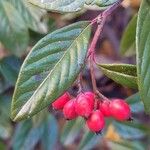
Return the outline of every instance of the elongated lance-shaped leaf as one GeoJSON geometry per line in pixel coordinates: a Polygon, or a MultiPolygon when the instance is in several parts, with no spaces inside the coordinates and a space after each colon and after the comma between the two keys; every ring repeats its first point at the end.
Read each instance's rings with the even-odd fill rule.
{"type": "Polygon", "coordinates": [[[73,83],[76,79],[82,67],[83,67],[87,52],[91,26],[88,22],[81,22],[65,27],[54,32],[48,35],[38,42],[29,54],[24,62],[19,75],[14,94],[13,99],[11,112],[11,116],[13,120],[20,120],[32,116],[40,111],[49,105],[53,101],[66,91],[73,83]]]}
{"type": "Polygon", "coordinates": [[[137,88],[137,78],[136,67],[135,65],[123,64],[98,64],[98,66],[107,77],[122,85],[133,88],[137,88]]]}
{"type": "Polygon", "coordinates": [[[61,139],[60,139],[62,143],[66,146],[72,144],[77,137],[81,131],[82,127],[83,129],[84,120],[81,118],[77,118],[79,119],[72,120],[66,123],[64,127],[63,128],[61,135],[61,139]]]}
{"type": "Polygon", "coordinates": [[[83,136],[81,141],[78,147],[78,150],[90,150],[95,146],[97,145],[100,140],[101,136],[102,135],[97,135],[94,133],[88,130],[85,130],[87,131],[83,134],[85,135],[83,136]]]}
{"type": "Polygon", "coordinates": [[[121,54],[127,56],[131,56],[136,53],[135,47],[136,31],[137,19],[137,15],[136,13],[129,23],[124,32],[123,36],[121,40],[120,50],[121,54]]]}
{"type": "Polygon", "coordinates": [[[143,102],[144,102],[145,110],[148,113],[150,113],[150,1],[148,0],[143,0],[141,6],[140,10],[139,10],[137,27],[136,40],[137,59],[138,80],[139,90],[140,95],[143,102]]]}

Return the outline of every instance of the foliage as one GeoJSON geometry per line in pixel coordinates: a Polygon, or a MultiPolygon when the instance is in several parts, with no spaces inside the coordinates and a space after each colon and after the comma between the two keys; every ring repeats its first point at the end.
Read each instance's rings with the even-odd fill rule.
{"type": "MultiPolygon", "coordinates": [[[[82,141],[77,142],[77,149],[86,150],[91,149],[100,142],[103,146],[103,141],[107,140],[108,145],[113,149],[136,149],[143,150],[147,148],[145,142],[139,140],[145,138],[150,139],[150,129],[146,122],[136,117],[134,122],[122,122],[107,120],[107,126],[102,136],[91,133],[88,129],[83,127],[84,120],[81,118],[69,122],[62,125],[62,129],[59,130],[59,123],[54,114],[50,112],[46,109],[51,103],[76,83],[80,74],[84,69],[87,63],[88,48],[90,44],[92,21],[80,21],[48,33],[49,29],[53,29],[55,22],[50,16],[48,12],[55,12],[63,14],[73,13],[75,18],[77,12],[82,15],[82,9],[95,8],[102,10],[107,10],[116,4],[117,0],[61,0],[46,0],[0,0],[0,51],[2,46],[9,55],[0,60],[0,140],[0,149],[5,149],[4,141],[11,139],[11,147],[15,150],[34,149],[38,144],[45,150],[54,149],[59,142],[62,147],[66,147],[72,144],[79,139],[82,141]],[[108,134],[107,130],[110,126],[113,127],[112,135],[108,134]],[[15,124],[10,121],[10,113],[12,121],[21,121],[15,124]],[[110,138],[116,134],[120,138],[110,138]],[[23,62],[24,56],[27,56],[23,62]],[[60,133],[60,139],[57,137],[60,133]]],[[[135,116],[141,112],[150,113],[150,64],[150,28],[149,30],[150,22],[150,4],[149,0],[142,0],[140,8],[138,12],[133,17],[126,28],[121,40],[120,51],[123,57],[131,57],[136,54],[136,64],[124,64],[120,63],[114,64],[96,64],[98,69],[104,73],[109,78],[123,86],[135,89],[136,93],[125,100],[130,104],[132,111],[135,116]]]]}

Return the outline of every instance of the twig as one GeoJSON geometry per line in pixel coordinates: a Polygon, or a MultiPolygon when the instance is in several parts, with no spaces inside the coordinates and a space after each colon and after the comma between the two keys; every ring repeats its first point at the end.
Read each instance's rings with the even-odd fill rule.
{"type": "MultiPolygon", "coordinates": [[[[103,12],[96,17],[96,18],[91,21],[91,25],[92,25],[97,22],[98,24],[98,26],[95,33],[92,41],[88,51],[88,56],[90,64],[90,71],[92,83],[94,93],[100,98],[102,99],[100,100],[106,99],[104,100],[109,100],[109,99],[99,92],[97,87],[96,82],[94,71],[93,61],[94,63],[95,61],[94,57],[96,44],[101,33],[104,25],[106,21],[106,18],[121,4],[123,0],[118,0],[118,1],[103,12]]],[[[94,104],[97,105],[97,104],[98,103],[94,104]]]]}

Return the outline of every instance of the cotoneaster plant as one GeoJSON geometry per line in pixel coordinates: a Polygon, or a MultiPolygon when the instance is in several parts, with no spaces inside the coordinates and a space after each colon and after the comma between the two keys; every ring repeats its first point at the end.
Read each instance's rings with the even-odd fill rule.
{"type": "Polygon", "coordinates": [[[93,6],[103,7],[102,12],[97,17],[90,21],[83,21],[75,23],[57,30],[47,35],[36,44],[26,58],[21,68],[16,85],[13,97],[11,109],[11,117],[13,121],[19,121],[25,119],[30,118],[52,104],[52,105],[55,110],[59,110],[63,112],[65,119],[69,120],[76,119],[79,117],[85,119],[87,126],[92,132],[99,133],[105,127],[105,117],[111,117],[119,121],[127,121],[131,120],[131,110],[129,105],[124,100],[117,98],[111,100],[103,95],[103,94],[97,89],[94,68],[95,63],[104,73],[104,74],[118,83],[133,88],[138,89],[145,106],[146,112],[150,112],[150,102],[147,101],[150,97],[149,92],[149,85],[147,85],[150,80],[147,76],[147,73],[150,67],[145,60],[149,60],[149,48],[148,43],[143,42],[150,41],[149,38],[150,31],[143,31],[143,26],[149,26],[150,24],[147,20],[147,13],[149,16],[149,0],[143,0],[138,16],[136,39],[137,59],[137,65],[121,64],[98,64],[95,58],[95,48],[99,37],[102,33],[103,28],[107,19],[113,12],[124,0],[102,1],[89,1],[85,0],[81,1],[68,1],[64,0],[60,3],[58,0],[52,1],[48,1],[28,0],[33,4],[45,9],[62,13],[79,11],[84,7],[88,5],[93,6]],[[83,92],[84,90],[81,77],[83,69],[88,62],[90,65],[90,72],[93,90],[94,91],[83,92]],[[78,87],[79,89],[76,97],[71,96],[67,90],[76,82],[78,82],[78,87]],[[90,44],[91,32],[91,27],[97,23],[97,28],[93,37],[90,44]]]}

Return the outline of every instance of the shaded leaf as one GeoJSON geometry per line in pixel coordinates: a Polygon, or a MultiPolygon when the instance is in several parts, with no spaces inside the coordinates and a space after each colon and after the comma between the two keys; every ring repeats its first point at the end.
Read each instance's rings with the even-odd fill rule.
{"type": "Polygon", "coordinates": [[[135,65],[123,64],[98,64],[98,66],[106,76],[118,83],[125,86],[133,88],[137,88],[137,78],[136,67],[135,65]]]}
{"type": "Polygon", "coordinates": [[[51,150],[55,149],[58,137],[58,125],[56,120],[53,116],[49,116],[47,121],[43,123],[45,124],[44,126],[44,130],[43,135],[41,140],[42,140],[43,149],[46,150],[51,150]]]}
{"type": "Polygon", "coordinates": [[[92,131],[87,130],[85,134],[84,132],[84,136],[83,136],[81,141],[78,147],[78,150],[90,150],[97,144],[98,144],[99,141],[101,137],[101,135],[95,135],[97,134],[90,132],[92,131]]]}
{"type": "Polygon", "coordinates": [[[28,45],[29,37],[27,28],[25,23],[21,17],[18,12],[12,5],[12,4],[6,1],[0,0],[0,35],[0,40],[5,47],[10,51],[17,56],[21,56],[25,51],[28,45]]]}
{"type": "Polygon", "coordinates": [[[142,143],[133,141],[134,142],[128,141],[115,142],[109,141],[108,144],[109,147],[111,147],[111,150],[145,150],[144,145],[143,147],[142,143]]]}
{"type": "Polygon", "coordinates": [[[133,55],[134,53],[135,55],[135,43],[136,33],[137,17],[137,13],[131,20],[125,30],[123,36],[121,40],[120,50],[122,55],[129,56],[133,55]]]}
{"type": "Polygon", "coordinates": [[[85,58],[87,53],[88,43],[90,35],[90,31],[91,27],[88,22],[81,22],[65,27],[54,32],[48,35],[39,41],[32,50],[26,58],[20,71],[13,98],[11,113],[12,120],[19,120],[27,118],[28,116],[30,117],[37,113],[43,109],[56,99],[68,89],[73,83],[76,79],[81,69],[84,65],[85,58]]]}
{"type": "Polygon", "coordinates": [[[1,117],[0,122],[0,138],[5,139],[10,138],[10,137],[12,133],[12,128],[9,116],[10,108],[11,99],[10,95],[6,95],[2,94],[4,95],[0,95],[0,119],[1,117]]]}
{"type": "Polygon", "coordinates": [[[142,101],[144,102],[145,110],[148,113],[150,113],[150,73],[149,75],[150,69],[150,32],[150,28],[149,30],[150,24],[150,7],[149,0],[143,0],[139,11],[138,18],[136,38],[137,56],[137,67],[139,91],[142,101]]]}
{"type": "Polygon", "coordinates": [[[16,8],[20,15],[23,19],[29,28],[37,32],[39,32],[46,33],[47,31],[47,26],[42,22],[41,21],[42,16],[45,14],[45,11],[42,10],[36,7],[35,7],[29,3],[28,4],[27,0],[9,0],[14,6],[16,8]]]}
{"type": "Polygon", "coordinates": [[[65,146],[68,145],[72,144],[79,134],[82,128],[83,128],[84,120],[81,118],[77,118],[79,119],[72,120],[66,123],[61,134],[61,141],[65,146]]]}
{"type": "Polygon", "coordinates": [[[130,106],[132,113],[137,113],[145,111],[144,110],[144,106],[141,100],[139,93],[137,93],[127,98],[126,100],[130,105],[130,106]]]}
{"type": "Polygon", "coordinates": [[[133,123],[116,122],[112,123],[114,124],[116,130],[122,138],[129,139],[135,139],[142,138],[146,135],[145,134],[142,130],[139,129],[141,128],[136,128],[136,126],[134,126],[135,122],[133,123]]]}
{"type": "Polygon", "coordinates": [[[0,71],[5,79],[5,80],[9,82],[13,85],[15,85],[18,75],[21,64],[21,60],[16,57],[12,56],[8,56],[10,57],[5,57],[5,58],[0,60],[0,71]]]}

